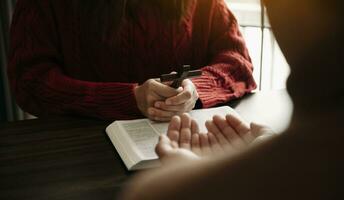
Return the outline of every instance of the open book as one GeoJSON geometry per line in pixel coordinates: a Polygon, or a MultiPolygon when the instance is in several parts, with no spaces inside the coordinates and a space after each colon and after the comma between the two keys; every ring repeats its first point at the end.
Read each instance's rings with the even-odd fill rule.
{"type": "MultiPolygon", "coordinates": [[[[156,167],[160,165],[158,158],[155,152],[155,147],[158,142],[159,134],[167,134],[168,123],[162,123],[154,122],[148,119],[139,119],[137,120],[131,120],[115,121],[106,128],[106,132],[122,159],[129,171],[130,170],[135,170],[156,167]]],[[[206,120],[211,120],[214,115],[224,116],[228,114],[239,116],[233,109],[227,106],[207,109],[194,110],[189,113],[197,122],[200,129],[200,133],[206,133],[207,131],[205,124],[206,120]]]]}

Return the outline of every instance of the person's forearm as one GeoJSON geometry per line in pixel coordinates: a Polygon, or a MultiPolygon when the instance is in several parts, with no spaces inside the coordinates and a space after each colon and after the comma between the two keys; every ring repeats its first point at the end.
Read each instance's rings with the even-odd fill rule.
{"type": "Polygon", "coordinates": [[[237,21],[234,16],[227,7],[224,1],[214,1],[212,21],[209,37],[210,42],[207,50],[209,58],[209,63],[202,68],[203,74],[201,77],[195,78],[192,81],[196,86],[199,97],[203,107],[211,107],[215,105],[225,103],[229,101],[240,97],[256,88],[256,84],[252,75],[253,67],[249,53],[242,35],[241,35],[237,21]]]}
{"type": "Polygon", "coordinates": [[[313,166],[317,161],[316,157],[310,156],[309,151],[305,151],[304,145],[310,147],[310,143],[297,143],[302,138],[295,138],[296,135],[282,135],[268,142],[263,145],[259,145],[240,154],[220,157],[212,161],[191,162],[174,165],[148,172],[135,178],[132,185],[124,191],[124,197],[129,200],[146,198],[151,199],[195,199],[199,200],[220,199],[296,199],[308,197],[320,198],[325,190],[313,191],[312,193],[312,188],[321,188],[320,186],[326,184],[322,182],[322,175],[319,166],[313,166]]]}
{"type": "Polygon", "coordinates": [[[256,85],[252,75],[251,67],[251,63],[249,61],[240,63],[236,63],[236,60],[242,59],[240,55],[229,52],[223,55],[227,60],[231,60],[236,64],[224,63],[220,62],[207,67],[203,67],[203,75],[200,77],[192,79],[192,81],[195,85],[197,89],[198,95],[203,107],[206,108],[221,104],[240,97],[256,88],[256,85]]]}
{"type": "Polygon", "coordinates": [[[55,64],[46,64],[44,65],[36,66],[16,79],[13,79],[13,90],[19,105],[26,111],[34,115],[38,116],[62,114],[66,114],[81,115],[113,120],[114,119],[125,119],[132,118],[141,115],[137,108],[135,98],[132,90],[136,84],[116,83],[101,83],[81,81],[64,76],[56,67],[48,71],[42,71],[41,69],[48,65],[53,66],[55,64]]]}

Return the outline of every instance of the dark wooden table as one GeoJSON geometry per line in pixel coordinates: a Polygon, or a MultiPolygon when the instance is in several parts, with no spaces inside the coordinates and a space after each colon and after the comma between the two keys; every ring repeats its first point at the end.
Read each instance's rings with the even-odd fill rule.
{"type": "MultiPolygon", "coordinates": [[[[0,124],[0,200],[15,199],[29,200],[52,199],[71,199],[75,200],[102,199],[115,199],[123,186],[132,174],[127,171],[118,154],[105,133],[105,128],[110,122],[84,118],[60,117],[61,118],[39,119],[0,124]]],[[[263,118],[265,123],[270,123],[269,119],[275,120],[276,116],[286,119],[290,118],[292,107],[284,91],[276,91],[278,92],[260,93],[248,96],[243,99],[232,104],[238,112],[250,121],[263,118]],[[270,101],[275,101],[279,111],[274,115],[269,114],[264,117],[264,113],[259,113],[263,105],[269,106],[276,105],[270,101]]],[[[289,120],[285,120],[284,124],[275,127],[285,127],[289,120]]]]}
{"type": "Polygon", "coordinates": [[[10,123],[0,126],[0,142],[1,146],[0,161],[0,189],[0,199],[102,199],[114,199],[120,188],[129,175],[117,153],[104,131],[109,122],[105,122],[88,119],[66,118],[57,118],[55,119],[41,119],[10,123]]]}

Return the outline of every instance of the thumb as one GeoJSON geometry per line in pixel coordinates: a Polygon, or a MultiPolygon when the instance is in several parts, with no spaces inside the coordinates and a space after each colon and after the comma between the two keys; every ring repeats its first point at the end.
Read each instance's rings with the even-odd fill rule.
{"type": "Polygon", "coordinates": [[[156,152],[159,157],[159,158],[163,158],[166,154],[172,151],[173,151],[173,150],[170,139],[165,135],[160,135],[158,144],[156,145],[155,150],[156,152]]]}
{"type": "Polygon", "coordinates": [[[169,86],[162,83],[156,82],[154,82],[154,86],[152,88],[155,93],[162,97],[168,98],[174,96],[175,96],[181,92],[177,90],[173,88],[172,88],[169,86]]]}
{"type": "Polygon", "coordinates": [[[270,127],[263,125],[252,122],[250,125],[250,127],[252,134],[256,137],[258,137],[264,135],[270,135],[275,134],[273,130],[270,127]]]}

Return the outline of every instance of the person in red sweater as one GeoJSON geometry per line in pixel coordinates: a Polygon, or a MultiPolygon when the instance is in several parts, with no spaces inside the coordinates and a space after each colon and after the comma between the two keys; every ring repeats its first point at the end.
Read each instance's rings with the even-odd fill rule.
{"type": "Polygon", "coordinates": [[[185,114],[180,117],[173,117],[168,130],[168,137],[162,135],[156,149],[164,165],[160,168],[139,173],[128,183],[119,199],[126,200],[146,199],[157,200],[191,199],[200,200],[220,199],[243,200],[305,200],[344,199],[343,188],[340,180],[343,175],[343,153],[344,127],[343,119],[344,111],[344,86],[343,81],[344,67],[344,20],[344,2],[340,0],[264,0],[273,32],[292,70],[287,86],[294,103],[293,119],[288,130],[256,145],[244,146],[254,141],[256,136],[272,132],[265,127],[259,127],[255,125],[248,126],[241,121],[232,116],[227,116],[225,120],[215,116],[213,121],[207,123],[208,134],[198,134],[197,126],[191,120],[189,115],[185,114]]]}
{"type": "Polygon", "coordinates": [[[252,199],[259,200],[273,200],[310,199],[315,200],[344,199],[343,190],[340,180],[343,174],[343,150],[344,128],[343,124],[344,106],[344,86],[342,77],[344,72],[344,37],[344,2],[340,0],[271,0],[264,0],[272,29],[281,48],[292,70],[292,74],[288,82],[288,90],[294,102],[294,112],[290,127],[285,133],[277,135],[257,145],[241,148],[253,140],[256,136],[270,131],[263,127],[249,126],[232,116],[227,116],[225,120],[214,116],[213,125],[208,124],[208,134],[199,134],[196,126],[186,114],[173,118],[168,131],[168,137],[162,135],[156,151],[165,165],[160,168],[139,173],[126,186],[120,199],[125,200],[147,199],[154,200],[194,199],[198,200],[221,199],[244,200],[252,199]],[[227,152],[221,154],[218,150],[227,152]],[[239,147],[235,153],[235,147],[239,147]]]}
{"type": "Polygon", "coordinates": [[[14,14],[11,29],[10,50],[8,72],[12,90],[20,107],[27,112],[39,117],[55,114],[68,114],[89,116],[105,119],[130,119],[145,116],[157,121],[169,121],[173,115],[192,110],[195,106],[205,108],[214,106],[242,96],[257,87],[252,75],[253,67],[243,38],[239,30],[237,22],[223,0],[172,0],[168,1],[152,0],[110,0],[72,0],[18,0],[14,14]],[[181,88],[174,89],[154,79],[163,74],[179,70],[184,63],[190,65],[195,69],[202,69],[203,76],[184,81],[181,88]]]}

